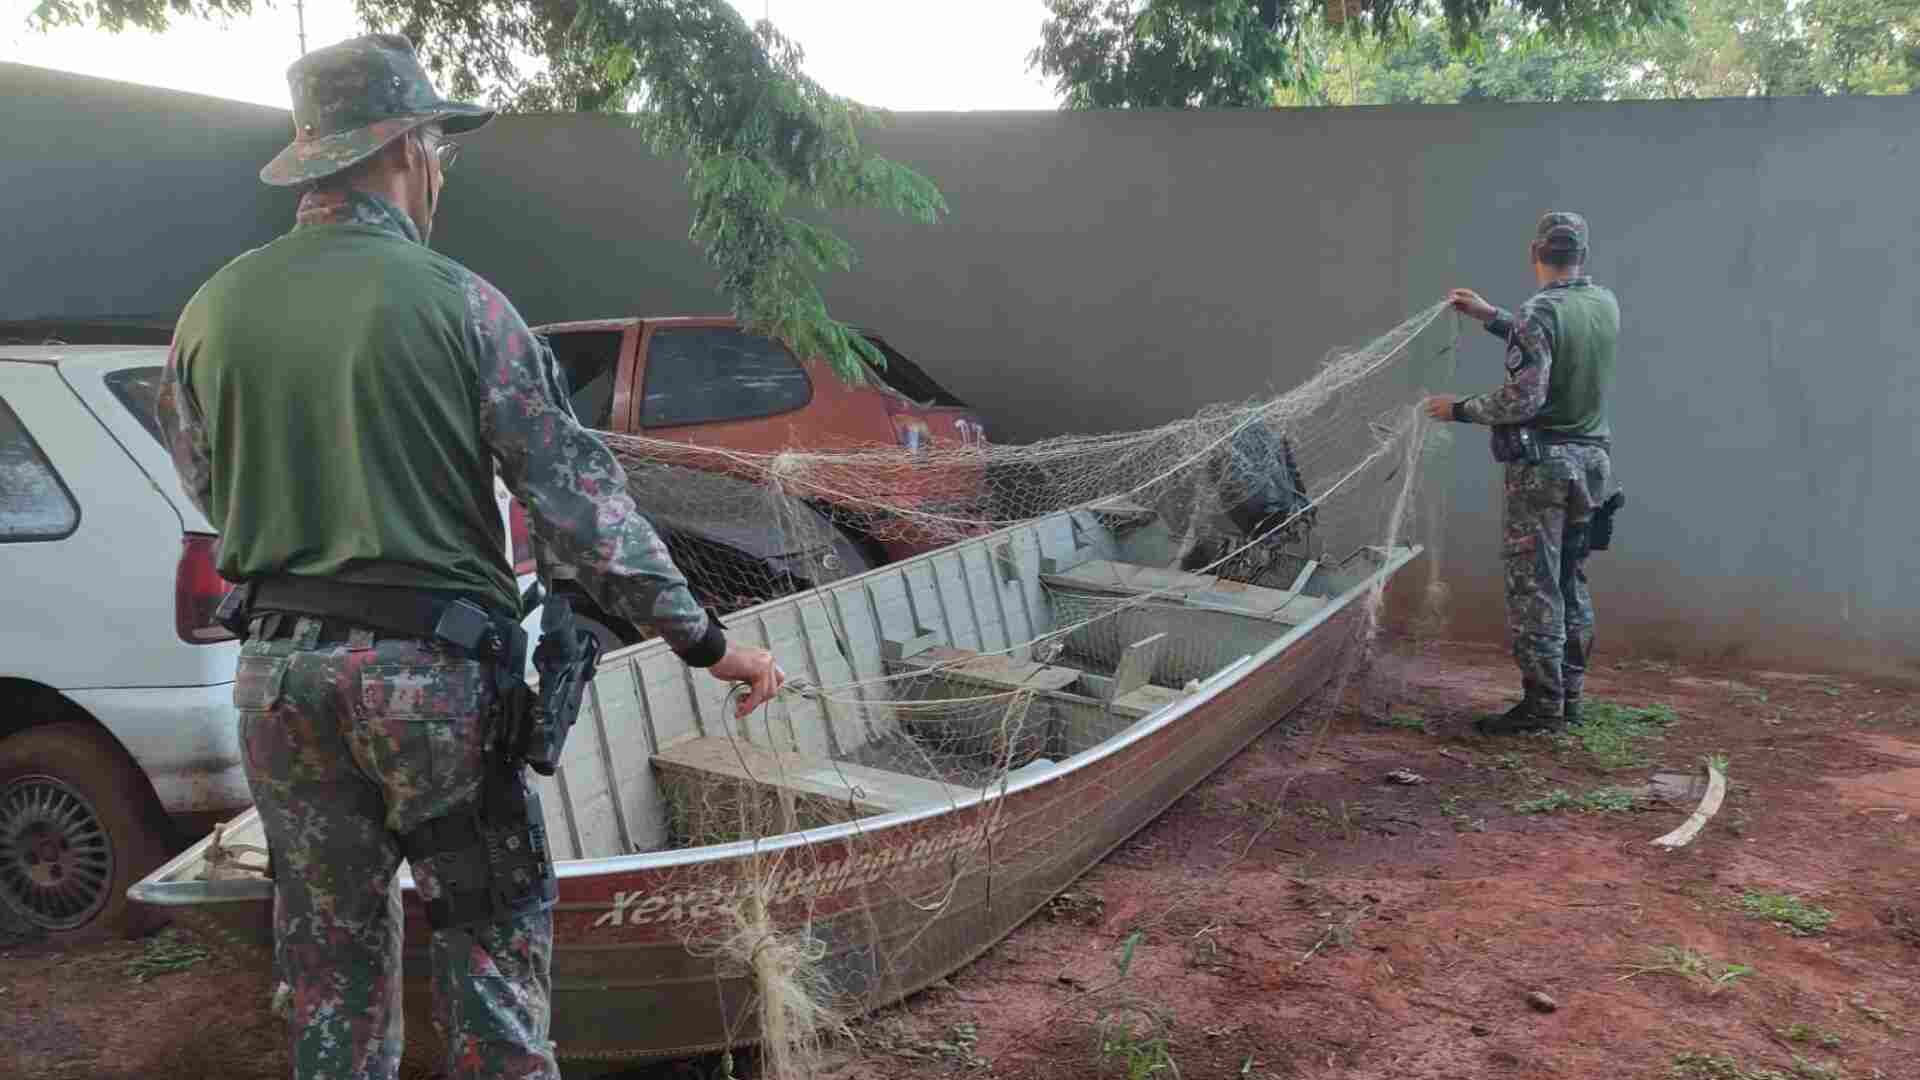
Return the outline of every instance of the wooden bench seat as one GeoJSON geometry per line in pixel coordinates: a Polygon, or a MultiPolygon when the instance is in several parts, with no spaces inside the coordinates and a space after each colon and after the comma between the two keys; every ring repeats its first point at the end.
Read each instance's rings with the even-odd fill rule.
{"type": "Polygon", "coordinates": [[[1064,690],[1080,679],[1083,673],[1079,669],[1038,663],[1004,654],[984,655],[943,645],[887,642],[887,664],[897,672],[928,671],[947,681],[975,685],[994,691],[1018,690],[1051,691],[1064,690]]]}
{"type": "Polygon", "coordinates": [[[965,790],[911,775],[794,753],[778,752],[766,747],[726,737],[701,737],[674,744],[650,759],[664,780],[703,784],[718,780],[729,784],[744,783],[768,789],[786,789],[800,797],[852,808],[855,816],[867,816],[931,805],[945,805],[966,794],[965,790]]]}
{"type": "MultiPolygon", "coordinates": [[[[1046,585],[1069,590],[1117,596],[1154,595],[1167,601],[1296,623],[1325,605],[1326,599],[1303,595],[1296,590],[1282,590],[1250,585],[1205,574],[1106,560],[1090,560],[1040,576],[1046,585]]],[[[1310,571],[1301,574],[1296,586],[1310,576],[1310,571]]]]}

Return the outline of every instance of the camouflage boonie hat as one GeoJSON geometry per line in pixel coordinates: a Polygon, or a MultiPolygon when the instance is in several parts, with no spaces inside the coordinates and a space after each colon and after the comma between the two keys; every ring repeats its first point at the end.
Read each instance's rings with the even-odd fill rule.
{"type": "Polygon", "coordinates": [[[1574,252],[1585,253],[1588,249],[1588,225],[1581,215],[1572,212],[1550,211],[1540,217],[1536,232],[1536,241],[1543,250],[1559,252],[1574,252]]]}
{"type": "Polygon", "coordinates": [[[312,182],[365,160],[398,137],[436,120],[449,135],[478,128],[494,116],[493,109],[441,99],[419,62],[410,41],[401,35],[377,34],[354,38],[307,54],[288,67],[288,72],[295,140],[260,171],[260,179],[269,185],[286,186],[312,182]]]}

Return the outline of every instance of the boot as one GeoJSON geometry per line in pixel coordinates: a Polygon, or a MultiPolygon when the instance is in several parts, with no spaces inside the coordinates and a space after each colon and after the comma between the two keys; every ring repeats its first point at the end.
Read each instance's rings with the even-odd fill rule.
{"type": "Polygon", "coordinates": [[[1566,726],[1578,726],[1582,721],[1581,709],[1582,699],[1581,695],[1575,694],[1565,698],[1563,705],[1563,721],[1566,726]]]}
{"type": "Polygon", "coordinates": [[[1554,729],[1565,725],[1564,717],[1551,712],[1549,703],[1530,687],[1525,690],[1522,700],[1502,715],[1484,717],[1476,721],[1475,729],[1485,735],[1502,735],[1554,729]]]}

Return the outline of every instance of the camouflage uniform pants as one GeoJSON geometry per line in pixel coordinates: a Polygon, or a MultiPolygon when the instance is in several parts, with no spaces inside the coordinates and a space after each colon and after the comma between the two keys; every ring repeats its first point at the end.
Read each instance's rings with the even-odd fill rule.
{"type": "MultiPolygon", "coordinates": [[[[318,621],[298,618],[291,635],[274,638],[269,614],[266,639],[254,634],[242,648],[234,693],[247,776],[276,863],[275,936],[280,977],[291,989],[290,1046],[296,1080],[394,1080],[404,1042],[401,1003],[402,917],[396,871],[402,857],[400,837],[420,824],[473,803],[480,788],[484,718],[494,693],[484,666],[425,640],[378,639],[359,631],[340,645],[318,645],[318,621]]],[[[472,928],[432,932],[433,1023],[447,1043],[445,1075],[460,1078],[558,1078],[549,1033],[551,911],[472,928]]],[[[415,867],[416,884],[425,899],[439,895],[430,875],[415,867]]]]}
{"type": "Polygon", "coordinates": [[[1610,495],[1612,481],[1609,451],[1596,446],[1565,444],[1548,446],[1546,460],[1538,464],[1506,462],[1503,555],[1509,641],[1525,687],[1535,698],[1543,715],[1560,716],[1565,698],[1580,696],[1594,641],[1594,613],[1585,570],[1587,532],[1594,509],[1610,495]]]}

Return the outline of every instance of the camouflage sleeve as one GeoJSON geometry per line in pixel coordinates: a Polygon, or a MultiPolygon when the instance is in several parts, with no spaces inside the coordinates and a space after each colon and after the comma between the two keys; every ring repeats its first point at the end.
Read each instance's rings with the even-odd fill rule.
{"type": "Polygon", "coordinates": [[[170,348],[156,397],[156,419],[171,456],[182,487],[192,504],[218,528],[210,508],[212,486],[209,444],[202,414],[180,370],[178,341],[170,348]]]}
{"type": "Polygon", "coordinates": [[[544,543],[540,550],[566,565],[576,579],[604,608],[633,622],[653,627],[690,666],[709,667],[726,653],[722,629],[698,604],[659,536],[632,501],[623,468],[602,440],[579,424],[567,402],[558,397],[559,378],[550,352],[532,333],[502,293],[476,275],[468,275],[469,322],[476,337],[482,438],[498,460],[502,480],[526,508],[544,543]]]}
{"type": "Polygon", "coordinates": [[[1532,419],[1545,404],[1552,362],[1552,340],[1550,331],[1529,303],[1514,317],[1501,310],[1488,324],[1489,330],[1499,332],[1508,344],[1506,365],[1509,380],[1496,390],[1462,400],[1455,405],[1455,418],[1461,421],[1489,425],[1517,424],[1532,419]]]}

